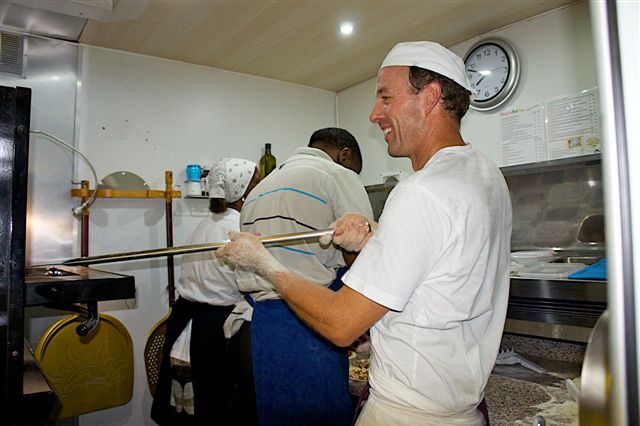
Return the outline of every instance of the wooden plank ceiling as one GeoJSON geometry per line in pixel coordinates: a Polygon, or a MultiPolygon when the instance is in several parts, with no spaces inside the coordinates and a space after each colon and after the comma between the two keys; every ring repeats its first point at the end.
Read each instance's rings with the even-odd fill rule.
{"type": "Polygon", "coordinates": [[[375,76],[379,65],[389,49],[397,42],[413,40],[432,40],[450,46],[496,29],[569,4],[575,0],[425,0],[421,1],[387,0],[282,0],[277,1],[159,0],[152,0],[142,15],[134,20],[115,22],[88,21],[79,39],[81,43],[202,65],[320,88],[336,92],[375,76]],[[337,31],[342,21],[351,21],[355,27],[354,33],[347,38],[337,31]]]}

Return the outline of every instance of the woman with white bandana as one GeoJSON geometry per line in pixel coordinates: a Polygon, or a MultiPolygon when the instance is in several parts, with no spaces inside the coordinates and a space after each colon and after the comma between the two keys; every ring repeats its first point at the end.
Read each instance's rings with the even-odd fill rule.
{"type": "MultiPolygon", "coordinates": [[[[245,406],[241,412],[231,412],[236,402],[245,405],[245,401],[234,400],[234,388],[243,387],[235,373],[238,369],[230,355],[230,342],[223,336],[223,324],[236,303],[241,299],[235,280],[234,272],[210,252],[204,252],[182,256],[182,273],[176,287],[179,296],[172,309],[165,340],[164,355],[151,413],[151,418],[161,425],[190,424],[228,424],[240,414],[248,415],[247,421],[251,421],[252,412],[245,406]]],[[[240,211],[246,196],[259,181],[259,173],[254,162],[236,158],[225,158],[217,162],[211,167],[207,180],[211,214],[200,223],[187,241],[188,246],[226,240],[230,231],[239,231],[240,211]]],[[[242,333],[238,333],[233,344],[247,337],[242,333]]],[[[253,396],[250,388],[243,398],[251,400],[253,396]]],[[[255,403],[246,401],[250,406],[255,403]]]]}

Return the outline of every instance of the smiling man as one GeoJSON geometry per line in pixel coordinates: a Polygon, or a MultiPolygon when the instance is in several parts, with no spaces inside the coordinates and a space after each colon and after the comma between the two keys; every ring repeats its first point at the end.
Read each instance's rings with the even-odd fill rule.
{"type": "Polygon", "coordinates": [[[463,140],[459,130],[460,121],[468,109],[471,89],[461,59],[440,45],[430,42],[411,42],[395,45],[384,61],[378,75],[375,103],[369,118],[381,128],[391,156],[410,158],[415,173],[398,184],[388,197],[378,225],[357,214],[347,214],[334,224],[333,243],[349,251],[360,251],[358,258],[343,278],[344,287],[334,293],[309,283],[277,262],[253,235],[239,233],[230,235],[233,242],[218,250],[217,254],[268,279],[286,302],[303,321],[338,345],[347,345],[371,327],[370,395],[358,420],[357,425],[481,425],[489,422],[483,402],[484,390],[496,358],[505,320],[508,297],[511,208],[508,188],[498,168],[463,140]]]}

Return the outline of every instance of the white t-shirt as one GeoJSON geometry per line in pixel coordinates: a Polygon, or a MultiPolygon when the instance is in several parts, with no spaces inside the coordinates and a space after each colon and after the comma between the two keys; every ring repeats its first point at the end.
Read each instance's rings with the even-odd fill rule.
{"type": "MultiPolygon", "coordinates": [[[[259,232],[265,236],[317,230],[329,228],[330,224],[347,212],[357,212],[369,218],[373,217],[371,205],[367,194],[356,173],[335,163],[328,154],[317,148],[302,147],[297,149],[294,154],[256,186],[249,195],[243,206],[241,214],[241,230],[251,232],[259,232]]],[[[321,285],[329,285],[335,278],[335,270],[345,264],[341,252],[333,246],[321,248],[316,239],[287,245],[272,245],[268,247],[271,254],[286,267],[298,274],[321,285]]],[[[238,269],[237,274],[239,288],[244,291],[256,291],[255,279],[238,269]]]]}
{"type": "MultiPolygon", "coordinates": [[[[176,288],[179,295],[187,300],[221,306],[233,305],[239,301],[241,297],[236,284],[234,272],[219,259],[215,255],[212,251],[184,255],[182,259],[182,273],[176,288]]],[[[191,235],[187,244],[192,245],[211,243],[227,240],[229,231],[239,231],[240,212],[229,208],[223,213],[212,213],[206,218],[202,220],[191,235]]]]}
{"type": "Polygon", "coordinates": [[[372,396],[390,406],[405,407],[408,412],[455,418],[468,418],[482,399],[485,386],[495,361],[506,315],[509,285],[509,261],[511,226],[511,207],[508,189],[499,169],[469,145],[442,149],[435,154],[423,168],[399,183],[393,190],[387,200],[376,231],[343,279],[345,284],[372,300],[391,309],[371,329],[372,349],[369,379],[372,386],[372,396]]]}

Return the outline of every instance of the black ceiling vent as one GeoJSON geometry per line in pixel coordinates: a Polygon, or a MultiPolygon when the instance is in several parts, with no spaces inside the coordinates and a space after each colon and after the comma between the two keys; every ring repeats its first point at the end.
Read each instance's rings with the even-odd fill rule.
{"type": "Polygon", "coordinates": [[[26,78],[26,46],[27,40],[24,36],[11,34],[2,32],[0,35],[0,74],[7,74],[22,78],[26,78]]]}

